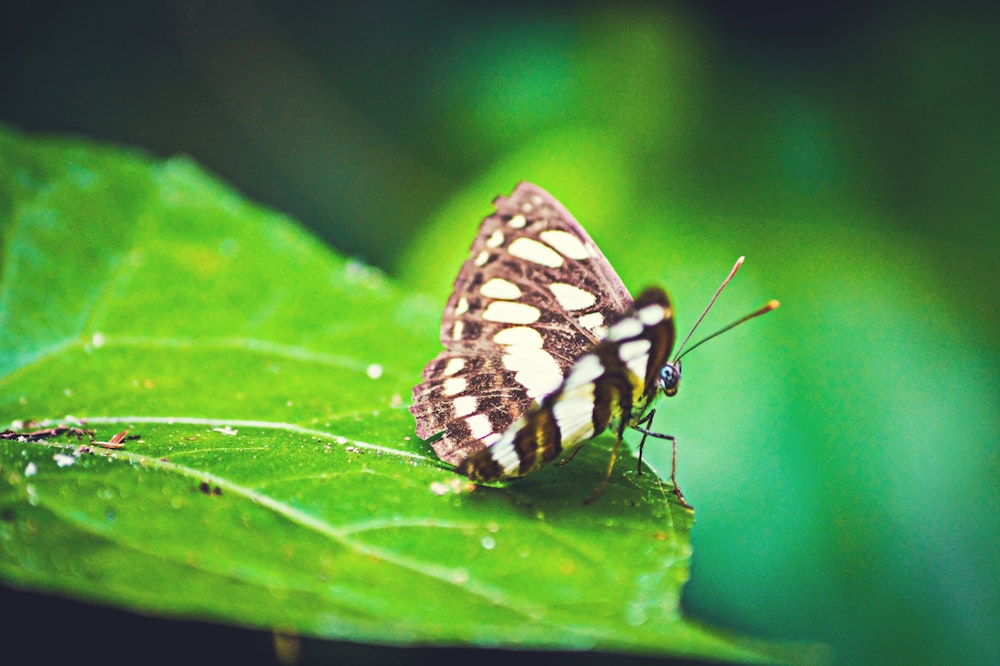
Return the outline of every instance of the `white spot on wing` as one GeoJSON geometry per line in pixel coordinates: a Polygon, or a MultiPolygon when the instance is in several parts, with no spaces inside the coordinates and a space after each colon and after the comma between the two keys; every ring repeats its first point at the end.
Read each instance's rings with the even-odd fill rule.
{"type": "Polygon", "coordinates": [[[489,258],[489,252],[483,249],[477,256],[474,261],[475,266],[484,266],[487,262],[489,258]]]}
{"type": "Polygon", "coordinates": [[[622,361],[634,375],[644,382],[645,380],[649,358],[648,354],[651,344],[648,340],[642,339],[629,341],[621,345],[619,349],[619,356],[622,361]]]}
{"type": "Polygon", "coordinates": [[[514,240],[509,246],[508,251],[513,255],[526,261],[553,268],[557,268],[563,265],[563,259],[558,253],[548,246],[536,240],[525,237],[521,237],[514,240]]]}
{"type": "Polygon", "coordinates": [[[487,247],[495,248],[503,244],[504,240],[504,236],[502,232],[496,229],[491,235],[486,242],[487,247]]]}
{"type": "Polygon", "coordinates": [[[480,439],[485,445],[490,446],[501,438],[501,433],[492,433],[480,439]]]}
{"type": "Polygon", "coordinates": [[[465,391],[467,387],[467,380],[462,377],[450,377],[444,381],[443,388],[443,393],[447,396],[451,396],[456,395],[465,391]]]}
{"type": "MultiPolygon", "coordinates": [[[[526,218],[522,215],[519,214],[514,216],[508,221],[508,225],[513,228],[518,229],[524,228],[526,225],[526,218]]],[[[525,208],[527,210],[531,210],[526,207],[525,208]]]]}
{"type": "Polygon", "coordinates": [[[505,328],[494,335],[493,341],[498,344],[503,345],[515,345],[536,348],[543,348],[543,339],[540,333],[536,330],[527,326],[517,326],[515,327],[505,328]]]}
{"type": "Polygon", "coordinates": [[[455,398],[453,404],[455,415],[455,417],[463,417],[473,413],[478,407],[478,399],[474,396],[466,395],[455,398]]]}
{"type": "Polygon", "coordinates": [[[457,341],[461,339],[464,331],[464,323],[460,320],[455,322],[454,323],[452,333],[452,339],[457,341]]]}
{"type": "Polygon", "coordinates": [[[594,354],[585,354],[571,367],[564,389],[569,390],[585,384],[592,383],[604,373],[604,368],[598,357],[594,354]]]}
{"type": "Polygon", "coordinates": [[[586,247],[580,239],[567,231],[559,230],[548,230],[540,233],[540,236],[543,241],[553,247],[566,257],[577,260],[584,260],[589,258],[590,254],[586,247]]]}
{"type": "Polygon", "coordinates": [[[664,320],[666,313],[663,307],[657,304],[651,304],[639,310],[636,314],[640,321],[647,326],[653,326],[664,320]]]}
{"type": "Polygon", "coordinates": [[[644,387],[649,357],[644,355],[634,359],[626,364],[628,368],[640,381],[644,387]]]}
{"type": "Polygon", "coordinates": [[[523,347],[508,347],[502,359],[505,368],[514,372],[516,381],[525,387],[527,394],[536,401],[540,401],[544,396],[557,389],[562,382],[563,378],[560,367],[553,357],[543,349],[523,347]]]}
{"type": "Polygon", "coordinates": [[[642,333],[643,328],[642,323],[637,319],[633,317],[627,317],[611,326],[607,339],[613,341],[637,336],[642,333]]]}
{"type": "Polygon", "coordinates": [[[464,297],[460,297],[456,305],[454,312],[455,316],[459,316],[463,314],[468,311],[469,305],[467,299],[464,297]]]}
{"type": "Polygon", "coordinates": [[[533,306],[521,303],[502,301],[494,301],[489,304],[482,314],[483,319],[496,322],[514,324],[530,324],[538,320],[541,314],[540,310],[533,306]]]}
{"type": "Polygon", "coordinates": [[[492,433],[492,427],[487,416],[483,414],[476,414],[465,419],[470,429],[472,436],[477,439],[482,438],[492,433]]]}
{"type": "Polygon", "coordinates": [[[593,436],[594,384],[586,383],[562,394],[559,400],[554,403],[552,413],[559,428],[564,449],[571,448],[576,444],[593,436]]]}
{"type": "Polygon", "coordinates": [[[587,308],[593,305],[597,299],[596,295],[583,289],[570,284],[558,282],[554,282],[548,286],[559,303],[565,310],[578,310],[587,308]]]}
{"type": "Polygon", "coordinates": [[[619,357],[624,363],[628,363],[629,361],[641,356],[647,355],[651,347],[651,343],[645,339],[637,339],[622,344],[619,348],[619,357]]]}
{"type": "Polygon", "coordinates": [[[456,357],[450,359],[446,365],[443,374],[447,376],[454,375],[464,369],[465,363],[465,359],[456,357]]]}
{"type": "Polygon", "coordinates": [[[603,314],[599,312],[594,312],[579,317],[577,321],[582,326],[593,334],[597,339],[602,340],[607,336],[608,331],[604,324],[605,320],[603,314]]]}
{"type": "Polygon", "coordinates": [[[519,298],[522,294],[521,289],[514,283],[502,278],[492,278],[480,287],[480,294],[489,298],[510,300],[519,298]]]}
{"type": "Polygon", "coordinates": [[[493,459],[504,471],[508,475],[514,475],[518,474],[520,466],[520,458],[513,446],[513,438],[517,431],[524,425],[523,421],[519,420],[508,428],[501,438],[496,441],[490,448],[490,454],[493,459]]]}

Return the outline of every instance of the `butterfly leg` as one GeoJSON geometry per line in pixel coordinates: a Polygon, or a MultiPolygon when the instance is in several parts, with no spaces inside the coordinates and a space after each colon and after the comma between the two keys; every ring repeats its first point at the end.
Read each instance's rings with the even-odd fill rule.
{"type": "Polygon", "coordinates": [[[651,425],[656,410],[652,409],[648,414],[637,421],[633,427],[638,431],[643,433],[643,435],[638,448],[638,453],[637,474],[642,475],[642,456],[644,449],[646,438],[650,433],[647,429],[638,427],[644,425],[651,425]]]}
{"type": "Polygon", "coordinates": [[[673,492],[683,507],[693,510],[693,508],[685,499],[676,481],[677,453],[677,444],[675,436],[655,432],[640,426],[645,425],[651,425],[652,419],[655,414],[655,408],[648,414],[634,424],[633,428],[643,434],[639,447],[639,472],[641,475],[641,459],[643,447],[647,436],[652,436],[659,439],[669,440],[672,444],[672,464],[670,480],[673,487],[673,492]]]}
{"type": "Polygon", "coordinates": [[[558,461],[555,465],[561,467],[565,465],[571,461],[583,447],[582,446],[578,446],[566,457],[558,461]]]}
{"type": "Polygon", "coordinates": [[[612,450],[608,468],[605,477],[588,498],[583,503],[588,504],[598,497],[607,485],[615,465],[618,451],[622,441],[622,433],[619,432],[612,450]]]}

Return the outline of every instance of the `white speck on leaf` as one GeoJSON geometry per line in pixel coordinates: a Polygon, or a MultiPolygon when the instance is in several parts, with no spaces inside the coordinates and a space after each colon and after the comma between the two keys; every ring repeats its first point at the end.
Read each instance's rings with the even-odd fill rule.
{"type": "Polygon", "coordinates": [[[381,377],[383,373],[383,369],[381,365],[376,363],[377,364],[371,364],[367,367],[366,372],[368,376],[372,379],[377,379],[381,377]]]}
{"type": "Polygon", "coordinates": [[[38,470],[37,466],[33,462],[29,462],[26,467],[24,471],[25,477],[30,477],[35,475],[38,470]]]}
{"type": "MultiPolygon", "coordinates": [[[[435,481],[430,484],[430,491],[437,495],[442,496],[448,494],[460,494],[464,492],[470,492],[476,487],[470,481],[461,479],[457,476],[447,482],[435,481]]],[[[417,463],[410,463],[415,465],[417,463]]]]}
{"type": "Polygon", "coordinates": [[[57,453],[53,455],[53,459],[59,467],[65,467],[74,465],[78,459],[75,456],[57,453]]]}

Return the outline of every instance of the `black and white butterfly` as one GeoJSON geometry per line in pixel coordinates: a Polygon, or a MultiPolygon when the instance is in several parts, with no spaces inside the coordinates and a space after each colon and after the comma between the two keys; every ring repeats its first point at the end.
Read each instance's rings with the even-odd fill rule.
{"type": "Polygon", "coordinates": [[[609,476],[624,432],[629,427],[670,440],[645,428],[654,413],[649,408],[658,391],[674,396],[681,376],[680,359],[668,360],[676,337],[670,299],[661,288],[648,288],[634,302],[618,275],[584,229],[554,197],[533,184],[521,182],[510,197],[497,197],[494,214],[484,219],[445,308],[440,337],[445,350],[425,366],[422,382],[414,387],[412,407],[418,437],[430,441],[439,457],[473,480],[486,482],[522,476],[560,457],[571,457],[582,444],[611,427],[617,438],[608,471],[609,476]]]}

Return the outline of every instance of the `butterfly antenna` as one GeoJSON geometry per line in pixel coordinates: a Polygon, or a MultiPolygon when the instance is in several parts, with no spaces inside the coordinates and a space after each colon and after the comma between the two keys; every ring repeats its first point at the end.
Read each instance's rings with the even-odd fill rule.
{"type": "Polygon", "coordinates": [[[718,288],[708,304],[680,346],[674,358],[674,364],[688,353],[704,343],[745,322],[778,308],[781,304],[776,300],[771,300],[764,306],[752,313],[745,316],[700,340],[689,348],[685,350],[686,345],[695,331],[709,311],[722,291],[734,276],[746,258],[742,255],[736,262],[728,275],[718,288]]]}
{"type": "Polygon", "coordinates": [[[723,281],[714,294],[709,303],[699,317],[680,346],[674,360],[675,362],[680,359],[683,349],[708,312],[711,308],[721,292],[734,276],[744,261],[746,256],[742,256],[738,258],[726,279],[723,281]]]}

